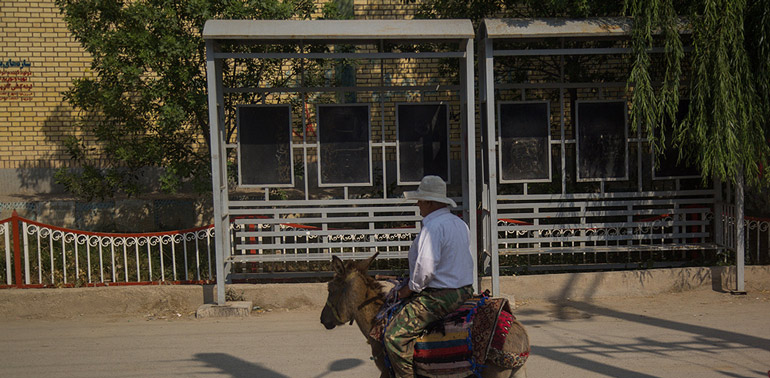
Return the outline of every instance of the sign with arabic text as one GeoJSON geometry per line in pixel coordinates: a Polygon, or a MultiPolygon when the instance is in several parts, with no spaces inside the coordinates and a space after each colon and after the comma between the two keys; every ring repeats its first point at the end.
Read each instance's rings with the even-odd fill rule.
{"type": "Polygon", "coordinates": [[[32,101],[32,90],[33,86],[31,80],[32,73],[31,68],[32,63],[26,59],[17,60],[15,59],[8,59],[0,61],[0,101],[32,101]]]}

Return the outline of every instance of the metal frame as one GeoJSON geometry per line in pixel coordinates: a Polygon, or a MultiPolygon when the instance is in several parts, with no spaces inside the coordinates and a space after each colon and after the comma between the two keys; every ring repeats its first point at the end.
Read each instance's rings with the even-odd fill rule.
{"type": "MultiPolygon", "coordinates": [[[[236,110],[237,124],[237,142],[238,173],[238,186],[244,188],[280,188],[293,187],[295,186],[294,173],[294,168],[292,164],[290,167],[290,176],[291,183],[287,184],[267,184],[263,185],[243,184],[242,179],[242,158],[241,154],[242,152],[240,136],[241,136],[241,127],[240,112],[236,110]]],[[[294,162],[294,151],[292,137],[292,124],[291,109],[289,104],[240,104],[235,107],[239,109],[243,107],[285,107],[289,112],[289,147],[290,161],[294,162]]]]}
{"type": "MultiPolygon", "coordinates": [[[[396,124],[396,151],[398,152],[400,148],[400,132],[398,110],[401,105],[446,105],[446,115],[447,125],[446,123],[447,131],[446,129],[447,138],[446,142],[447,148],[447,184],[452,184],[451,169],[451,155],[450,151],[451,143],[450,133],[451,135],[450,116],[451,112],[450,110],[451,104],[440,101],[435,101],[433,102],[403,102],[395,103],[396,112],[396,116],[395,120],[396,124]]],[[[418,185],[420,181],[403,181],[401,178],[400,160],[401,158],[399,152],[396,155],[396,163],[397,183],[400,185],[418,185]]]]}
{"type": "MultiPolygon", "coordinates": [[[[476,240],[476,166],[473,75],[474,31],[470,20],[208,20],[202,34],[206,44],[208,91],[216,249],[217,302],[224,305],[224,285],[233,275],[233,264],[245,262],[294,261],[328,261],[332,255],[358,259],[367,258],[377,250],[382,258],[405,258],[412,238],[419,230],[419,209],[412,203],[408,203],[397,193],[389,193],[388,183],[397,177],[389,177],[386,153],[396,147],[396,141],[386,140],[383,93],[410,91],[441,93],[460,107],[461,141],[451,141],[461,145],[461,169],[462,198],[455,198],[471,233],[471,240],[476,240]],[[244,92],[301,95],[303,140],[292,145],[301,155],[305,179],[294,188],[304,193],[304,199],[283,200],[271,197],[269,189],[265,189],[262,198],[232,199],[226,176],[228,149],[235,146],[225,139],[224,96],[244,92]],[[306,93],[370,93],[379,95],[379,99],[370,102],[380,110],[378,117],[370,118],[370,132],[378,121],[380,137],[372,134],[370,152],[374,156],[372,148],[379,149],[382,161],[382,198],[356,198],[345,185],[331,200],[310,196],[309,149],[318,148],[318,141],[308,140],[307,129],[306,93]],[[305,87],[304,70],[299,86],[223,88],[222,65],[225,59],[355,59],[380,61],[380,82],[365,86],[323,87],[305,87]],[[394,59],[436,59],[441,58],[459,60],[459,83],[420,85],[385,85],[384,61],[394,59]],[[297,46],[296,52],[266,53],[223,52],[222,43],[233,41],[270,45],[276,44],[297,46]],[[385,51],[383,46],[401,43],[437,43],[447,46],[443,52],[407,52],[385,51]],[[346,44],[376,46],[359,52],[308,52],[303,47],[309,43],[331,45],[346,44]],[[414,227],[392,228],[392,222],[407,222],[414,227]]],[[[471,244],[472,253],[476,256],[476,245],[471,244]]],[[[479,280],[474,269],[474,282],[479,280]]]]}
{"type": "MultiPolygon", "coordinates": [[[[626,90],[626,82],[570,82],[565,79],[565,56],[572,55],[628,54],[633,51],[625,47],[580,48],[566,43],[571,41],[630,39],[631,20],[623,18],[575,19],[484,19],[479,30],[479,101],[485,135],[482,152],[485,180],[482,193],[483,219],[485,266],[490,268],[493,295],[499,295],[500,255],[507,254],[524,256],[533,255],[618,252],[629,253],[649,251],[723,248],[721,222],[711,222],[721,208],[721,184],[713,188],[683,190],[680,178],[672,180],[673,190],[657,191],[650,188],[651,171],[643,168],[643,146],[646,142],[639,129],[636,136],[629,136],[626,117],[626,179],[633,179],[629,143],[636,143],[636,188],[617,191],[623,181],[602,180],[597,182],[577,179],[577,172],[571,172],[575,190],[567,184],[567,149],[574,144],[575,171],[578,167],[577,127],[573,118],[573,139],[567,138],[567,91],[573,89],[593,89],[599,94],[586,99],[568,97],[576,102],[597,99],[612,101],[603,95],[607,89],[626,90]],[[510,98],[499,98],[503,90],[519,90],[521,101],[542,99],[527,96],[528,91],[558,91],[559,121],[560,136],[553,135],[552,146],[560,149],[561,191],[555,194],[531,193],[528,185],[532,180],[515,184],[500,180],[496,111],[496,104],[510,98]],[[559,61],[558,79],[552,81],[500,82],[495,77],[495,59],[552,56],[559,61]],[[548,40],[556,42],[557,48],[532,49],[526,44],[548,40]],[[498,195],[504,185],[520,185],[516,194],[498,195]],[[580,192],[580,185],[599,186],[595,191],[580,192]]],[[[739,272],[743,256],[739,246],[739,272]]],[[[652,48],[651,53],[663,52],[662,48],[652,48]]]]}
{"type": "MultiPolygon", "coordinates": [[[[551,148],[552,140],[550,130],[550,115],[551,109],[549,101],[544,101],[535,100],[531,101],[496,101],[496,114],[501,114],[501,105],[512,104],[529,104],[542,103],[546,104],[547,116],[547,122],[548,140],[547,144],[548,150],[548,179],[535,179],[531,180],[521,179],[507,180],[503,178],[502,164],[498,164],[499,182],[504,184],[511,183],[525,183],[530,182],[534,183],[543,182],[552,182],[552,146],[551,148]]],[[[497,131],[497,139],[498,147],[502,145],[502,119],[496,119],[497,131]]],[[[498,148],[498,161],[502,162],[502,148],[498,148]]]]}
{"type": "MultiPolygon", "coordinates": [[[[696,179],[701,177],[698,175],[690,175],[668,176],[657,176],[655,166],[653,163],[651,166],[652,173],[651,174],[653,180],[662,180],[685,179],[696,179]]],[[[651,146],[651,150],[650,153],[654,155],[658,152],[654,150],[654,146],[651,146]]],[[[683,100],[690,100],[688,99],[680,99],[680,105],[683,100]]]]}
{"type": "Polygon", "coordinates": [[[317,117],[316,122],[316,134],[318,139],[317,141],[316,156],[318,164],[317,177],[318,186],[327,188],[338,187],[372,186],[373,182],[372,151],[372,144],[371,106],[367,104],[316,104],[316,113],[317,117]],[[320,125],[320,116],[319,116],[321,107],[340,107],[344,106],[367,106],[367,127],[368,141],[367,145],[368,155],[368,182],[340,183],[323,183],[321,172],[322,167],[320,133],[321,135],[320,125]]]}
{"type": "Polygon", "coordinates": [[[575,141],[575,160],[577,165],[580,161],[580,149],[579,138],[580,122],[578,109],[580,104],[587,103],[622,103],[624,112],[624,122],[623,126],[624,136],[624,176],[620,177],[599,178],[593,177],[580,177],[580,168],[576,165],[576,181],[578,182],[625,181],[629,179],[629,147],[628,112],[628,108],[625,100],[575,100],[576,114],[574,125],[575,141]]]}

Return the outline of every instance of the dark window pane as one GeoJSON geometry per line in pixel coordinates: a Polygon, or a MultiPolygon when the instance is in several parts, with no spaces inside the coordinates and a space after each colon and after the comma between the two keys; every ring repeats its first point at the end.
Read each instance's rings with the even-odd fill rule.
{"type": "Polygon", "coordinates": [[[446,104],[398,104],[397,109],[398,117],[398,129],[399,181],[403,183],[410,182],[418,182],[426,175],[436,175],[442,177],[445,181],[449,181],[448,162],[448,108],[446,104]]]}
{"type": "MultiPolygon", "coordinates": [[[[654,173],[656,178],[691,177],[696,177],[700,175],[698,170],[694,165],[689,162],[678,162],[679,149],[672,146],[673,136],[673,128],[670,120],[664,128],[665,142],[666,147],[663,153],[658,158],[659,164],[654,173]]],[[[680,122],[687,114],[689,106],[689,100],[682,100],[679,104],[678,110],[676,114],[676,123],[680,122]]],[[[660,130],[656,128],[655,131],[657,136],[660,130]]]]}
{"type": "Polygon", "coordinates": [[[549,104],[545,102],[529,102],[527,103],[504,103],[499,105],[500,135],[501,142],[500,154],[501,180],[550,180],[550,156],[549,135],[550,131],[549,118],[549,104]]]}
{"type": "Polygon", "coordinates": [[[368,105],[318,105],[318,123],[320,182],[322,185],[347,184],[371,184],[371,165],[370,148],[369,109],[368,105]]]}
{"type": "Polygon", "coordinates": [[[244,105],[238,107],[239,172],[241,185],[288,186],[292,185],[291,123],[289,105],[267,106],[261,106],[244,105]]]}
{"type": "Polygon", "coordinates": [[[578,179],[622,179],[627,177],[627,169],[626,165],[627,155],[626,110],[625,102],[613,101],[606,102],[578,102],[577,109],[578,179]]]}

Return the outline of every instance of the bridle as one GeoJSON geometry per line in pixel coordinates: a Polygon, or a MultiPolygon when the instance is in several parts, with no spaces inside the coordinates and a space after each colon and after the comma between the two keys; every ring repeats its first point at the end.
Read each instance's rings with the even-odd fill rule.
{"type": "MultiPolygon", "coordinates": [[[[332,305],[331,300],[327,298],[326,306],[331,310],[332,314],[337,322],[341,324],[347,323],[343,321],[337,309],[332,305]]],[[[381,300],[380,296],[375,296],[365,300],[357,306],[357,309],[360,310],[365,306],[377,300],[381,300]]],[[[349,324],[352,326],[354,319],[350,319],[349,324]]]]}
{"type": "MultiPolygon", "coordinates": [[[[332,305],[331,301],[327,298],[326,306],[330,309],[335,319],[338,323],[343,324],[347,321],[343,321],[340,316],[339,313],[336,308],[332,305]]],[[[350,325],[354,324],[353,323],[353,319],[350,320],[350,325]]]]}

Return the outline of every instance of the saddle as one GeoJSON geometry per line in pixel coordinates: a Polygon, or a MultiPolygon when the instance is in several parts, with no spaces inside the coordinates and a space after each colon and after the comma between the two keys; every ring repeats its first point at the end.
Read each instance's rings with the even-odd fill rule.
{"type": "MultiPolygon", "coordinates": [[[[525,363],[529,353],[518,354],[505,352],[503,348],[508,333],[515,318],[512,314],[508,300],[503,298],[493,298],[483,295],[468,300],[456,310],[448,315],[444,319],[429,326],[424,334],[416,340],[414,359],[415,372],[420,376],[445,378],[466,377],[470,374],[479,374],[485,365],[489,363],[505,368],[517,368],[525,363]]],[[[370,335],[373,339],[381,341],[386,322],[377,322],[370,335]]]]}

